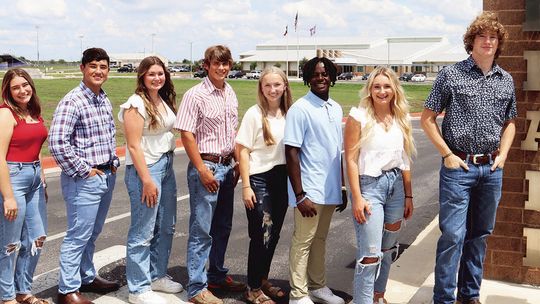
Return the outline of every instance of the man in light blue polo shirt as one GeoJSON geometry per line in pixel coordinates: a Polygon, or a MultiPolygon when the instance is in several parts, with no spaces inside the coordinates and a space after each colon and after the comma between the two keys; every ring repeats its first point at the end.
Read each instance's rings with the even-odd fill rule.
{"type": "Polygon", "coordinates": [[[303,70],[303,81],[311,88],[309,93],[294,103],[287,113],[284,141],[286,151],[287,167],[292,188],[289,192],[289,202],[294,208],[295,229],[290,249],[290,304],[313,304],[313,302],[333,304],[344,304],[343,299],[334,295],[326,285],[325,268],[325,248],[328,231],[334,209],[344,211],[347,202],[342,180],[341,167],[342,130],[341,123],[343,114],[340,105],[329,97],[329,90],[336,80],[337,70],[333,63],[326,58],[315,57],[305,64],[303,70]]]}

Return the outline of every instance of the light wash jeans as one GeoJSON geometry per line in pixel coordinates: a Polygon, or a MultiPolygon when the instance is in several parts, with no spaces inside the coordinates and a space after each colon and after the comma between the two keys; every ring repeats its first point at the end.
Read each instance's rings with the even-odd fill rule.
{"type": "Polygon", "coordinates": [[[0,194],[0,297],[3,302],[14,299],[17,294],[31,294],[31,287],[33,280],[33,275],[41,252],[42,246],[46,236],[47,226],[46,204],[43,186],[41,180],[41,167],[39,161],[31,163],[8,162],[10,180],[18,210],[16,219],[8,222],[4,216],[4,199],[0,194]]]}
{"type": "Polygon", "coordinates": [[[147,166],[151,176],[158,190],[157,206],[150,208],[142,200],[142,182],[134,165],[126,166],[125,183],[129,194],[131,206],[131,223],[127,239],[126,273],[129,292],[133,294],[139,294],[151,289],[151,282],[166,275],[176,222],[177,192],[176,182],[173,167],[173,152],[167,152],[157,162],[147,166]]]}
{"type": "Polygon", "coordinates": [[[398,251],[398,240],[399,231],[390,231],[384,228],[384,224],[392,224],[403,220],[405,197],[401,170],[396,168],[384,172],[378,178],[365,175],[360,176],[360,183],[362,195],[371,205],[371,216],[366,214],[367,222],[360,225],[353,217],[357,240],[357,246],[356,265],[354,279],[354,304],[373,304],[374,291],[379,292],[385,292],[390,269],[392,262],[392,254],[398,251]],[[372,257],[379,259],[376,263],[362,264],[362,259],[372,257]]]}
{"type": "Polygon", "coordinates": [[[448,169],[442,163],[440,171],[439,198],[440,203],[439,222],[439,227],[442,233],[437,245],[435,275],[434,295],[433,299],[435,304],[449,304],[455,302],[456,280],[456,273],[458,274],[457,285],[457,297],[465,303],[471,299],[478,299],[483,273],[483,263],[485,255],[487,238],[492,232],[495,226],[496,212],[501,195],[503,170],[499,168],[492,172],[490,168],[491,164],[479,165],[468,163],[469,172],[461,168],[455,169],[448,169]]]}
{"type": "Polygon", "coordinates": [[[102,230],[111,201],[117,175],[106,169],[103,176],[98,174],[89,178],[71,177],[62,172],[61,177],[61,187],[66,206],[67,220],[67,230],[60,251],[60,264],[59,293],[65,294],[77,291],[82,284],[90,284],[96,276],[96,272],[93,262],[93,257],[95,249],[95,242],[102,230]]]}
{"type": "Polygon", "coordinates": [[[219,184],[219,190],[215,193],[208,192],[201,182],[199,174],[190,161],[188,166],[187,175],[188,186],[190,195],[190,218],[186,265],[189,279],[188,288],[188,300],[207,288],[208,282],[220,282],[224,280],[228,271],[224,266],[224,258],[232,226],[234,185],[233,168],[229,165],[220,164],[204,161],[205,165],[212,171],[219,184]],[[207,260],[209,261],[208,278],[205,268],[207,260]]]}

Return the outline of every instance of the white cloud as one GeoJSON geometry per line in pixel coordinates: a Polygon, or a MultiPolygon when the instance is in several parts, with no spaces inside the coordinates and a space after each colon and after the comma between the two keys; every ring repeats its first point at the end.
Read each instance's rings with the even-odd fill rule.
{"type": "Polygon", "coordinates": [[[27,0],[17,0],[15,6],[20,17],[32,17],[40,19],[46,19],[65,16],[66,11],[66,3],[62,0],[43,0],[39,1],[27,0]]]}

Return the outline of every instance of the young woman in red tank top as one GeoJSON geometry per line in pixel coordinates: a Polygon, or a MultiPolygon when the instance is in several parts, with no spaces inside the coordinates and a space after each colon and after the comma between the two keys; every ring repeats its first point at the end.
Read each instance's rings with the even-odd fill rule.
{"type": "Polygon", "coordinates": [[[5,303],[43,304],[48,302],[32,295],[31,288],[33,275],[46,235],[47,229],[45,179],[40,163],[40,149],[47,136],[47,130],[43,123],[40,104],[33,81],[27,72],[18,68],[14,68],[7,71],[3,79],[1,89],[3,102],[0,106],[0,161],[0,207],[4,214],[0,216],[0,290],[0,299],[5,303]]]}

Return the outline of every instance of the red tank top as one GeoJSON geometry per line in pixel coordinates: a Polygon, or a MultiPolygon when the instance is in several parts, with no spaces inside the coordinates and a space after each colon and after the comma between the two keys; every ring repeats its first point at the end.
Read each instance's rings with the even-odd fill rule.
{"type": "Polygon", "coordinates": [[[24,119],[20,119],[13,111],[13,110],[4,103],[0,107],[1,108],[9,108],[17,123],[14,127],[13,132],[6,156],[6,161],[19,162],[31,162],[39,160],[39,155],[42,145],[47,138],[48,132],[44,124],[42,117],[39,117],[39,121],[36,123],[27,123],[24,119]]]}

